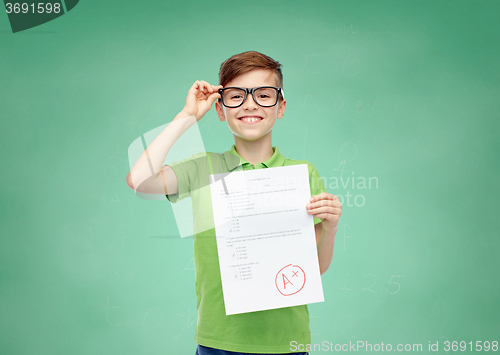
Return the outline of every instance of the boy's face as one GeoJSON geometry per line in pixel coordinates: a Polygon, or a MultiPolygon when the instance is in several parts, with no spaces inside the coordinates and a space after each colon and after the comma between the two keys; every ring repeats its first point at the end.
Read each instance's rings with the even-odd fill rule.
{"type": "MultiPolygon", "coordinates": [[[[242,105],[236,108],[228,108],[223,106],[222,102],[216,101],[216,111],[221,121],[227,120],[227,124],[234,135],[242,139],[250,141],[255,141],[261,139],[270,133],[275,123],[277,118],[281,119],[285,110],[286,100],[282,100],[281,95],[276,105],[272,107],[263,107],[258,105],[253,99],[252,95],[248,94],[246,99],[242,105]],[[243,118],[252,116],[257,117],[257,121],[251,122],[243,118]]],[[[227,87],[234,87],[253,88],[263,86],[276,86],[276,76],[272,71],[264,69],[254,69],[254,70],[238,76],[224,86],[227,87]]]]}

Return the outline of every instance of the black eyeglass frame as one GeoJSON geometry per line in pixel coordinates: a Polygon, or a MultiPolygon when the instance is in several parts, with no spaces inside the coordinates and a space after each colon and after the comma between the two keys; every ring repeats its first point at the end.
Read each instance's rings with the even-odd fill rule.
{"type": "Polygon", "coordinates": [[[248,94],[251,94],[253,99],[255,103],[262,107],[271,107],[275,106],[278,102],[280,93],[284,101],[284,92],[282,88],[270,86],[263,86],[259,87],[252,88],[234,87],[228,87],[220,89],[219,88],[219,92],[223,106],[227,107],[228,108],[236,108],[241,106],[246,100],[248,94]],[[254,92],[259,89],[263,89],[261,88],[272,88],[277,90],[276,102],[274,104],[270,105],[262,105],[258,103],[255,97],[254,92]],[[228,89],[240,89],[246,92],[243,100],[239,105],[235,106],[229,106],[225,104],[223,97],[223,92],[228,89]]]}

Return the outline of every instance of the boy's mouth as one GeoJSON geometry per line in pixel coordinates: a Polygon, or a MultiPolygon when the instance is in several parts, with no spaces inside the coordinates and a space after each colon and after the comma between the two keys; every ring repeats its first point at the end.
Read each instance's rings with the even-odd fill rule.
{"type": "Polygon", "coordinates": [[[259,122],[264,119],[260,116],[243,116],[238,118],[241,121],[247,124],[254,124],[259,122]]]}

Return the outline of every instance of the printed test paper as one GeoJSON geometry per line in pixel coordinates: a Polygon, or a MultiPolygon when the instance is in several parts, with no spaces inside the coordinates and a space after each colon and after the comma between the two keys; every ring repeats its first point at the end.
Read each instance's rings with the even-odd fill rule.
{"type": "Polygon", "coordinates": [[[307,164],[297,165],[210,175],[212,181],[210,185],[215,224],[217,245],[226,314],[228,315],[287,307],[324,301],[316,244],[313,217],[306,212],[306,205],[311,198],[307,164]]]}

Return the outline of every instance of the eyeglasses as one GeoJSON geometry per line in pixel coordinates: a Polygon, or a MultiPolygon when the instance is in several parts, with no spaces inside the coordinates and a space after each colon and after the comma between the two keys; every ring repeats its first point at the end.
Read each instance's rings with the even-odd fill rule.
{"type": "Polygon", "coordinates": [[[282,88],[267,86],[263,86],[261,87],[252,88],[230,87],[219,89],[223,106],[230,108],[235,108],[241,106],[245,101],[248,94],[252,95],[253,99],[259,106],[266,107],[271,107],[276,105],[280,94],[284,100],[284,93],[282,88]]]}

